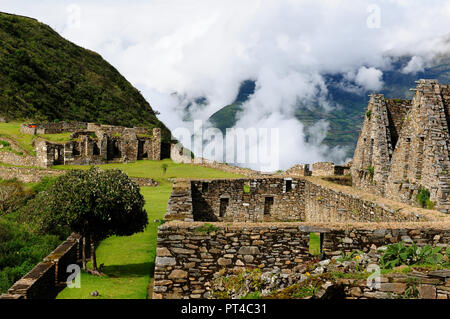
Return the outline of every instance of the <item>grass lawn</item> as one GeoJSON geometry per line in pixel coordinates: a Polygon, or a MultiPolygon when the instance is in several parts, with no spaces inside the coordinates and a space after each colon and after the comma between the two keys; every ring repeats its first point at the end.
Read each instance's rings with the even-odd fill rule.
{"type": "Polygon", "coordinates": [[[53,142],[60,143],[68,142],[71,141],[70,135],[71,137],[72,133],[70,132],[63,132],[65,133],[51,134],[39,134],[37,135],[43,139],[53,142]]]}
{"type": "Polygon", "coordinates": [[[320,247],[320,234],[316,233],[310,233],[309,251],[311,255],[316,256],[320,255],[321,254],[320,247]]]}
{"type": "MultiPolygon", "coordinates": [[[[99,165],[95,165],[103,169],[120,169],[132,177],[141,177],[152,178],[162,184],[170,183],[166,180],[173,178],[190,178],[194,179],[209,178],[219,178],[242,177],[242,176],[237,175],[209,168],[186,164],[178,164],[169,159],[166,159],[161,161],[153,161],[143,160],[125,164],[121,163],[116,163],[99,165]],[[168,167],[165,174],[164,174],[161,166],[166,163],[168,167]]],[[[74,169],[89,169],[89,166],[63,165],[58,165],[51,168],[56,169],[67,170],[74,169]]]]}
{"type": "MultiPolygon", "coordinates": [[[[196,178],[210,178],[241,177],[236,175],[207,168],[182,164],[176,164],[169,160],[162,161],[140,161],[128,164],[111,164],[101,165],[102,168],[119,168],[133,177],[150,177],[162,183],[159,187],[141,187],[141,191],[146,201],[145,207],[149,217],[149,224],[144,232],[125,237],[113,236],[101,242],[96,251],[98,264],[105,264],[103,271],[107,276],[103,277],[93,276],[85,273],[81,274],[81,288],[66,288],[58,295],[58,299],[104,298],[109,299],[147,299],[148,284],[153,272],[156,247],[157,228],[160,223],[154,223],[154,219],[163,219],[166,210],[166,206],[172,189],[172,184],[166,179],[175,177],[196,178]],[[169,164],[166,175],[162,174],[161,163],[169,164]],[[99,293],[100,297],[91,297],[90,293],[96,289],[99,293]]],[[[64,169],[77,168],[72,166],[68,167],[64,166],[64,169]]],[[[86,165],[78,168],[87,169],[86,165]]]]}
{"type": "Polygon", "coordinates": [[[20,147],[28,151],[33,154],[35,154],[35,151],[31,144],[35,136],[27,134],[22,134],[20,131],[20,127],[21,123],[17,122],[10,122],[8,123],[0,123],[0,137],[3,136],[11,138],[15,140],[20,147]]]}

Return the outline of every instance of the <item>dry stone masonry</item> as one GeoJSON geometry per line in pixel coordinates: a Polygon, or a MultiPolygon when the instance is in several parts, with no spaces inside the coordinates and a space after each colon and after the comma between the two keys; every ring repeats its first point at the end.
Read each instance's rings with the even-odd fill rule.
{"type": "Polygon", "coordinates": [[[381,245],[414,239],[418,245],[430,244],[445,247],[449,244],[450,232],[448,228],[428,225],[412,228],[405,226],[394,227],[390,224],[380,224],[375,227],[366,223],[350,225],[346,227],[327,223],[320,224],[296,223],[250,223],[243,225],[237,224],[215,223],[213,227],[208,228],[198,223],[171,222],[159,227],[157,254],[155,265],[155,278],[153,298],[210,298],[214,275],[223,269],[260,268],[263,272],[278,269],[287,275],[302,267],[304,263],[312,258],[309,252],[309,237],[311,232],[321,232],[323,252],[326,256],[338,256],[343,252],[357,249],[368,251],[373,244],[381,245]]]}
{"type": "Polygon", "coordinates": [[[126,162],[139,160],[143,159],[158,160],[162,159],[163,154],[162,150],[161,131],[158,127],[151,130],[139,127],[129,128],[119,126],[105,125],[100,125],[93,123],[83,123],[79,122],[71,123],[63,123],[31,124],[25,124],[21,125],[21,132],[25,134],[58,134],[68,132],[72,132],[70,141],[63,143],[56,143],[47,141],[43,139],[38,139],[35,141],[37,166],[48,167],[55,165],[78,164],[78,165],[91,164],[99,164],[107,162],[126,162]]]}
{"type": "Polygon", "coordinates": [[[382,94],[372,94],[367,110],[363,126],[354,155],[351,171],[354,185],[359,188],[402,202],[417,206],[416,198],[420,190],[426,190],[430,192],[430,200],[436,208],[445,213],[450,213],[450,161],[449,154],[450,92],[449,85],[443,85],[434,80],[419,80],[413,100],[387,100],[382,94]]]}
{"type": "Polygon", "coordinates": [[[348,222],[361,221],[377,222],[386,221],[411,222],[428,220],[430,217],[409,211],[401,211],[388,205],[379,204],[373,201],[364,200],[355,195],[318,184],[311,180],[299,178],[256,178],[254,179],[193,180],[192,181],[180,180],[175,182],[167,208],[166,220],[199,221],[261,222],[268,221],[348,222]]]}

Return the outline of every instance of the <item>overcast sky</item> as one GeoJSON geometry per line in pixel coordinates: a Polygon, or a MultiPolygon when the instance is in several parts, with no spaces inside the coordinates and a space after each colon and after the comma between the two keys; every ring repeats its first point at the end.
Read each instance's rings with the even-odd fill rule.
{"type": "Polygon", "coordinates": [[[326,122],[321,122],[312,128],[316,138],[306,144],[304,128],[292,115],[294,106],[300,101],[305,104],[317,102],[331,109],[336,106],[327,99],[327,89],[322,76],[327,73],[344,73],[351,89],[377,91],[383,86],[383,71],[389,68],[389,57],[410,54],[413,58],[403,72],[415,72],[424,68],[434,55],[449,52],[450,14],[450,1],[388,0],[381,1],[315,0],[180,0],[74,1],[46,0],[42,1],[0,0],[0,10],[33,17],[49,25],[66,38],[81,46],[98,52],[142,92],[153,108],[161,112],[160,118],[172,129],[192,124],[183,120],[183,107],[198,96],[208,98],[208,106],[191,106],[192,118],[205,120],[220,108],[232,102],[236,96],[241,80],[252,79],[257,80],[257,91],[248,103],[237,125],[243,127],[280,127],[280,167],[285,169],[296,163],[323,160],[343,160],[343,152],[320,145],[328,126],[326,122]]]}

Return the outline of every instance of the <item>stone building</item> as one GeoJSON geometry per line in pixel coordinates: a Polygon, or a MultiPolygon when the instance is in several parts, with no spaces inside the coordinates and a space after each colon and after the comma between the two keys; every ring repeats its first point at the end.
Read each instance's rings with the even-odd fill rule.
{"type": "Polygon", "coordinates": [[[450,101],[450,86],[440,84],[435,80],[419,80],[412,100],[387,99],[381,94],[371,94],[369,103],[362,129],[355,152],[351,169],[353,183],[357,187],[386,197],[394,200],[417,205],[416,198],[420,191],[427,190],[430,194],[430,199],[439,210],[446,213],[450,212],[450,188],[449,131],[450,115],[449,111],[450,101]]]}
{"type": "Polygon", "coordinates": [[[46,124],[26,124],[21,126],[21,132],[27,134],[55,134],[67,132],[72,132],[70,141],[62,143],[57,143],[51,142],[38,138],[35,142],[37,161],[38,166],[45,167],[56,165],[76,164],[80,165],[89,164],[97,164],[109,162],[125,162],[145,159],[154,160],[159,160],[163,158],[162,151],[161,132],[159,128],[154,128],[151,132],[149,129],[137,127],[133,128],[128,128],[119,126],[105,125],[100,125],[92,123],[50,123],[46,124]]]}

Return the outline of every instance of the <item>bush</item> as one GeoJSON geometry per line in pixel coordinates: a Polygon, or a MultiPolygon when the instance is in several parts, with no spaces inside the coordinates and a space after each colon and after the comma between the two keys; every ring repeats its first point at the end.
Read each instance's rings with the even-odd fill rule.
{"type": "Polygon", "coordinates": [[[386,250],[380,258],[380,262],[383,268],[388,269],[396,267],[402,265],[412,265],[416,264],[427,265],[435,265],[442,264],[446,262],[444,257],[441,253],[442,249],[441,247],[433,247],[426,245],[421,247],[417,247],[414,243],[410,246],[406,247],[403,243],[404,242],[400,242],[395,244],[389,245],[386,250]]]}
{"type": "Polygon", "coordinates": [[[24,205],[28,199],[30,199],[34,195],[33,191],[25,188],[22,183],[15,180],[0,181],[0,216],[14,211],[18,209],[24,205]]]}
{"type": "Polygon", "coordinates": [[[434,208],[434,204],[430,199],[430,192],[428,189],[421,187],[420,189],[419,187],[418,193],[416,197],[416,200],[420,205],[423,208],[433,209],[434,208]]]}
{"type": "Polygon", "coordinates": [[[61,237],[49,235],[38,236],[30,232],[25,226],[5,217],[0,217],[0,293],[4,293],[13,283],[22,277],[54,249],[61,241],[61,237]]]}

